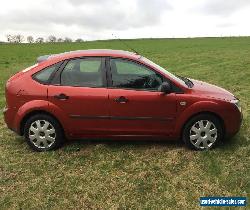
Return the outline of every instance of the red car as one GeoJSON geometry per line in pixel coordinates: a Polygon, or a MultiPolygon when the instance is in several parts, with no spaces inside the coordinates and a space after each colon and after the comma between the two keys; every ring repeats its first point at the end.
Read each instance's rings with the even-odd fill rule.
{"type": "Polygon", "coordinates": [[[233,94],[219,87],[203,82],[174,75],[141,55],[124,51],[112,50],[83,50],[38,57],[38,63],[14,75],[6,83],[6,107],[4,111],[5,122],[10,129],[25,137],[28,143],[34,150],[43,151],[54,149],[60,146],[64,139],[85,138],[95,137],[136,138],[155,138],[182,139],[189,148],[200,150],[210,149],[219,141],[226,136],[231,136],[237,133],[240,128],[242,117],[239,101],[233,94]]]}

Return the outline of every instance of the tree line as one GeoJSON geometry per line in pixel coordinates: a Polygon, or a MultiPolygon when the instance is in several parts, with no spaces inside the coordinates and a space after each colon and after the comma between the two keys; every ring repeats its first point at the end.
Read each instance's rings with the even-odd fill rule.
{"type": "Polygon", "coordinates": [[[80,38],[74,40],[68,37],[62,38],[58,38],[55,36],[51,35],[46,38],[41,37],[35,38],[33,36],[29,36],[25,37],[23,35],[19,34],[13,34],[15,35],[8,34],[7,36],[6,34],[7,42],[12,43],[22,43],[26,41],[29,43],[42,43],[47,42],[51,43],[62,42],[83,42],[84,40],[80,38]]]}

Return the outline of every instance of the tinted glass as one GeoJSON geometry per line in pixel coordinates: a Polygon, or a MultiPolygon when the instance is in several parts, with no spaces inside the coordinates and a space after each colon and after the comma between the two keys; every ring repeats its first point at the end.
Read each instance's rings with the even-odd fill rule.
{"type": "Polygon", "coordinates": [[[33,78],[37,81],[41,83],[46,84],[48,83],[51,76],[59,67],[61,63],[62,62],[55,64],[44,69],[35,74],[33,78]]]}
{"type": "Polygon", "coordinates": [[[139,89],[152,90],[158,90],[158,89],[164,80],[165,81],[163,77],[159,74],[144,66],[136,63],[132,61],[121,59],[111,59],[110,64],[111,64],[112,82],[112,87],[121,88],[136,89],[141,90],[139,89]]]}
{"type": "Polygon", "coordinates": [[[82,59],[78,59],[70,60],[66,65],[64,69],[61,74],[61,85],[70,86],[92,87],[102,87],[103,85],[102,72],[102,63],[101,58],[86,58],[82,59]]]}

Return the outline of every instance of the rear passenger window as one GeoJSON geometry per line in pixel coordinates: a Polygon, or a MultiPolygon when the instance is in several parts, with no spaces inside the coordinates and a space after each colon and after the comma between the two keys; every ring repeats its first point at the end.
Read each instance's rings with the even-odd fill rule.
{"type": "Polygon", "coordinates": [[[61,85],[68,86],[92,87],[102,87],[103,85],[102,72],[102,62],[101,58],[84,58],[80,59],[69,60],[65,67],[61,74],[61,85]]]}
{"type": "Polygon", "coordinates": [[[44,84],[48,84],[49,82],[49,80],[54,72],[60,67],[61,63],[61,62],[58,63],[51,66],[47,67],[33,75],[33,79],[34,79],[40,83],[44,84]]]}
{"type": "Polygon", "coordinates": [[[99,60],[87,60],[80,62],[80,70],[81,72],[92,73],[90,72],[94,73],[98,73],[99,69],[101,65],[101,61],[99,60]]]}

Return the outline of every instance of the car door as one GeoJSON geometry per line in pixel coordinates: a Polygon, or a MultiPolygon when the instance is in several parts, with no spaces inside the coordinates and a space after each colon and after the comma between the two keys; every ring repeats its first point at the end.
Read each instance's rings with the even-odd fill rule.
{"type": "Polygon", "coordinates": [[[167,79],[153,70],[137,62],[130,60],[118,58],[112,58],[108,61],[110,69],[109,76],[109,86],[108,93],[109,97],[110,113],[113,124],[113,132],[118,135],[170,135],[173,130],[174,126],[177,109],[176,106],[176,93],[164,94],[158,90],[163,81],[164,83],[167,79]]]}
{"type": "Polygon", "coordinates": [[[88,134],[95,135],[105,133],[106,129],[106,123],[108,114],[108,94],[106,86],[105,68],[104,67],[105,63],[103,58],[99,57],[87,57],[83,58],[71,59],[64,64],[64,68],[57,72],[56,78],[54,83],[60,83],[48,86],[48,100],[55,105],[66,115],[67,121],[67,129],[74,135],[88,134]]]}

